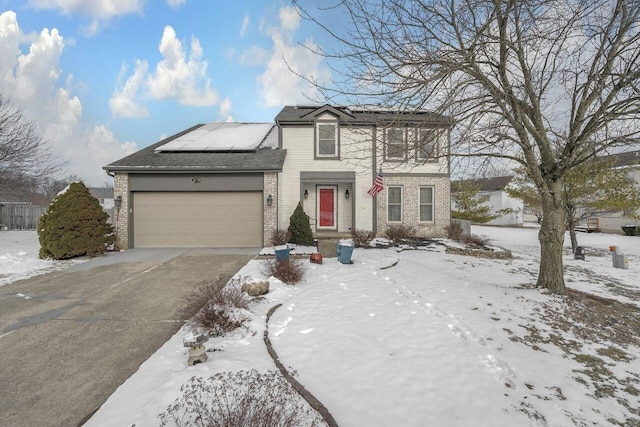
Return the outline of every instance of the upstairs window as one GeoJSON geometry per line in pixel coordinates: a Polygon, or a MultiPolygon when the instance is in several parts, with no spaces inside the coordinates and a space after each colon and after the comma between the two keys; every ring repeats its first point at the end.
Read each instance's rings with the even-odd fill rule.
{"type": "Polygon", "coordinates": [[[399,161],[406,160],[406,130],[402,128],[390,128],[385,130],[385,158],[388,160],[394,160],[399,161]]]}
{"type": "Polygon", "coordinates": [[[316,125],[316,157],[333,158],[338,157],[338,122],[318,122],[316,125]]]}
{"type": "Polygon", "coordinates": [[[423,161],[435,161],[437,162],[439,155],[438,139],[440,132],[434,129],[416,129],[416,155],[418,160],[423,161]]]}

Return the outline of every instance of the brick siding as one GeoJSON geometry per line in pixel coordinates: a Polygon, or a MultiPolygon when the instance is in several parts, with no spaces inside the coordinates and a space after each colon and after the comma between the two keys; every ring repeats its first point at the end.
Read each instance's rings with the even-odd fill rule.
{"type": "Polygon", "coordinates": [[[270,245],[271,239],[273,234],[278,227],[278,173],[273,172],[264,173],[264,189],[263,193],[264,219],[263,217],[264,225],[264,246],[270,245]],[[272,199],[272,206],[267,206],[267,199],[271,195],[272,199]]]}
{"type": "Polygon", "coordinates": [[[402,209],[403,213],[402,224],[413,227],[419,237],[443,237],[447,235],[446,228],[450,223],[450,181],[448,177],[396,176],[384,176],[384,183],[385,189],[376,196],[377,226],[377,236],[384,236],[389,225],[395,225],[399,223],[387,223],[387,187],[392,186],[399,186],[403,187],[402,209]],[[419,186],[434,186],[434,222],[428,223],[419,221],[419,186]]]}
{"type": "Polygon", "coordinates": [[[128,219],[129,205],[129,175],[125,173],[115,173],[114,180],[114,199],[122,195],[122,203],[120,211],[114,213],[114,227],[116,230],[116,242],[119,248],[125,250],[129,248],[129,223],[128,219]]]}

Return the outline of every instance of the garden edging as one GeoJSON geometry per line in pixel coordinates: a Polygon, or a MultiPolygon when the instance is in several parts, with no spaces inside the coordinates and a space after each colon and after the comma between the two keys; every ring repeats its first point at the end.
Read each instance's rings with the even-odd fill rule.
{"type": "Polygon", "coordinates": [[[268,328],[270,317],[283,304],[277,304],[268,311],[266,318],[266,328],[264,332],[264,341],[270,356],[284,377],[293,387],[309,404],[312,408],[318,412],[329,427],[339,427],[335,420],[326,407],[289,373],[281,362],[280,362],[277,354],[273,348],[268,335],[268,328]]]}

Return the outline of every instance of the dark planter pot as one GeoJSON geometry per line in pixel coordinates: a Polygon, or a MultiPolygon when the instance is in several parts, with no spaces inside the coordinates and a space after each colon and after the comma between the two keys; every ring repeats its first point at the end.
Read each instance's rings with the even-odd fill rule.
{"type": "Polygon", "coordinates": [[[635,236],[636,234],[637,228],[634,224],[633,226],[629,225],[630,226],[623,226],[621,227],[624,233],[629,236],[635,236]]]}

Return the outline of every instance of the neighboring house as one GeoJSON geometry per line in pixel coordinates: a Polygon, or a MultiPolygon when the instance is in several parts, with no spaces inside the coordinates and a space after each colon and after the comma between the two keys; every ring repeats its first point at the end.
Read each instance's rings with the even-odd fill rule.
{"type": "Polygon", "coordinates": [[[119,248],[166,247],[259,247],[269,240],[272,230],[276,228],[277,196],[277,175],[282,169],[286,151],[278,149],[277,131],[272,123],[212,123],[193,127],[103,167],[107,172],[114,176],[114,188],[117,201],[121,196],[121,208],[116,210],[116,226],[117,240],[119,248]]]}
{"type": "Polygon", "coordinates": [[[101,206],[105,211],[110,211],[114,206],[114,188],[96,187],[88,187],[89,192],[90,191],[91,195],[98,199],[101,206]]]}
{"type": "Polygon", "coordinates": [[[91,195],[97,199],[98,199],[101,206],[104,211],[109,214],[108,222],[113,224],[114,210],[114,188],[98,187],[87,187],[91,195]]]}
{"type": "MultiPolygon", "coordinates": [[[[479,195],[487,197],[487,205],[491,207],[491,213],[496,214],[504,211],[500,216],[488,222],[487,225],[512,226],[523,226],[523,218],[524,206],[521,200],[510,197],[505,190],[514,177],[512,176],[500,176],[502,177],[481,178],[469,180],[474,184],[479,187],[479,195]]],[[[456,206],[451,206],[454,211],[456,206]]]]}
{"type": "MultiPolygon", "coordinates": [[[[613,233],[623,233],[621,227],[625,225],[640,225],[640,221],[631,218],[634,212],[618,212],[605,215],[597,216],[597,227],[599,231],[613,233]]],[[[610,156],[615,159],[615,167],[626,170],[630,178],[634,179],[636,186],[640,186],[640,151],[630,151],[632,152],[621,153],[610,156]]],[[[640,215],[640,211],[634,213],[640,215]]]]}
{"type": "Polygon", "coordinates": [[[146,247],[260,247],[269,243],[275,230],[287,230],[290,217],[299,201],[309,216],[315,236],[345,234],[355,230],[364,230],[383,235],[389,225],[411,225],[420,236],[443,236],[450,221],[449,134],[450,120],[440,115],[425,112],[401,114],[387,111],[334,107],[326,106],[285,107],[276,118],[276,125],[269,123],[213,123],[195,126],[104,167],[114,178],[115,196],[122,206],[116,210],[118,244],[121,248],[146,247]],[[385,188],[374,197],[367,194],[381,167],[385,188]]]}

